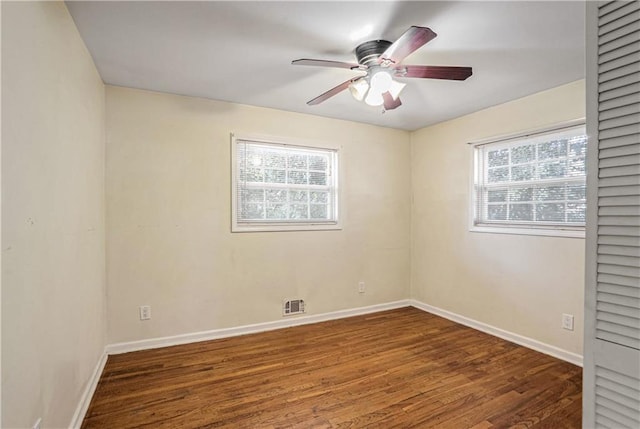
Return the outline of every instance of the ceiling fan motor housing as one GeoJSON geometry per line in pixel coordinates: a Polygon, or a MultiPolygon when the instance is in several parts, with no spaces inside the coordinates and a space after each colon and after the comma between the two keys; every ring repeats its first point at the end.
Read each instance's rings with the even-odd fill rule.
{"type": "Polygon", "coordinates": [[[355,50],[356,57],[359,64],[369,66],[373,66],[378,64],[377,60],[386,50],[392,43],[388,41],[384,40],[374,40],[365,42],[357,46],[355,50]]]}

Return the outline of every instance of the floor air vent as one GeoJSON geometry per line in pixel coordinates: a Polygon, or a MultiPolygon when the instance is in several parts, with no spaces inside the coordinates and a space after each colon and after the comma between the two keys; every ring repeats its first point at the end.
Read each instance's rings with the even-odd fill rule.
{"type": "Polygon", "coordinates": [[[299,299],[297,300],[291,300],[284,303],[283,311],[283,315],[286,316],[296,314],[300,314],[305,312],[305,305],[304,300],[299,299]]]}

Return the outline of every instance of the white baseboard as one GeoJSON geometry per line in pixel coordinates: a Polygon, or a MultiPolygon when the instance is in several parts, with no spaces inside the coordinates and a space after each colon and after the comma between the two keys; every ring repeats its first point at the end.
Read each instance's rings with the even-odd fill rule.
{"type": "Polygon", "coordinates": [[[360,315],[410,306],[410,300],[401,300],[388,303],[337,311],[315,315],[301,316],[293,316],[280,320],[236,327],[219,329],[144,340],[111,344],[106,347],[106,354],[119,354],[129,352],[163,347],[217,339],[297,326],[360,315]]]}
{"type": "Polygon", "coordinates": [[[275,321],[185,334],[136,341],[111,344],[106,346],[105,351],[106,355],[125,353],[129,352],[170,346],[230,337],[279,329],[344,318],[404,307],[411,306],[486,333],[523,346],[566,361],[579,366],[583,365],[583,357],[578,354],[508,331],[469,318],[413,299],[408,299],[381,304],[314,315],[293,317],[275,321]]]}
{"type": "Polygon", "coordinates": [[[409,302],[411,306],[442,317],[455,322],[486,333],[520,345],[540,352],[582,367],[583,363],[583,356],[572,352],[567,351],[551,345],[489,325],[449,311],[412,299],[409,302]]]}
{"type": "Polygon", "coordinates": [[[105,350],[100,358],[80,399],[80,401],[75,411],[69,426],[70,429],[77,429],[81,427],[83,421],[101,376],[107,361],[108,356],[105,350]]]}

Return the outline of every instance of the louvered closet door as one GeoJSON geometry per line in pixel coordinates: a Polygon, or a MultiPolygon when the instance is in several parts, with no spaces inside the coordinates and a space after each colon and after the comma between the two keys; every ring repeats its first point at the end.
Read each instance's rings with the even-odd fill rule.
{"type": "Polygon", "coordinates": [[[589,178],[588,185],[589,205],[587,239],[587,275],[585,321],[585,340],[584,427],[640,428],[640,2],[613,1],[587,4],[587,84],[589,151],[589,178]]]}

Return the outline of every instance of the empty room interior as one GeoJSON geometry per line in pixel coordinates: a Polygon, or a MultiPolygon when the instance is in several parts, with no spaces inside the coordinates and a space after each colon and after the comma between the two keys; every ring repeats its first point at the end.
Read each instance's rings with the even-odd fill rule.
{"type": "Polygon", "coordinates": [[[1,1],[2,148],[1,423],[2,428],[370,428],[640,427],[640,2],[526,1],[475,2],[151,1],[1,1]]]}

